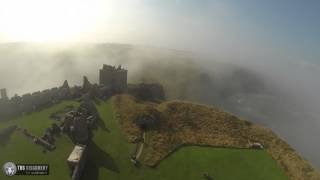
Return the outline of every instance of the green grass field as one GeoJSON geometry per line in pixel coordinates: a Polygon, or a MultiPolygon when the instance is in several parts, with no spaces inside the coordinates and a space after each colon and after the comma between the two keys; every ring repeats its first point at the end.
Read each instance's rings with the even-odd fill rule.
{"type": "MultiPolygon", "coordinates": [[[[16,176],[8,178],[1,172],[0,175],[0,179],[3,180],[7,179],[14,180],[58,180],[70,179],[69,172],[66,162],[66,160],[73,148],[73,144],[68,137],[63,135],[56,139],[55,146],[56,144],[57,149],[51,152],[42,153],[43,148],[41,146],[33,144],[31,140],[26,138],[22,133],[18,132],[14,132],[10,137],[7,142],[1,143],[0,148],[0,163],[1,167],[6,162],[11,161],[17,163],[46,163],[50,164],[50,171],[51,175],[47,176],[16,176]]],[[[52,124],[54,120],[49,119],[49,115],[54,112],[61,110],[63,110],[65,106],[70,105],[78,106],[77,102],[66,101],[52,107],[39,112],[35,112],[9,121],[4,122],[0,122],[0,129],[4,128],[12,124],[20,125],[20,127],[28,129],[29,132],[37,136],[43,135],[44,130],[52,124]]]]}
{"type": "Polygon", "coordinates": [[[160,163],[156,169],[145,167],[135,168],[129,160],[129,156],[133,151],[135,146],[128,143],[126,137],[121,133],[119,125],[112,111],[112,106],[110,102],[100,104],[98,109],[108,130],[99,129],[95,134],[89,156],[89,160],[82,180],[102,180],[106,179],[119,180],[176,180],[178,179],[189,180],[203,179],[202,174],[208,172],[217,180],[283,180],[287,179],[285,175],[275,162],[265,151],[253,150],[243,150],[223,149],[204,147],[185,147],[179,150],[160,163]]]}
{"type": "MultiPolygon", "coordinates": [[[[185,147],[179,150],[160,163],[158,167],[154,169],[143,166],[139,168],[134,167],[129,160],[129,156],[133,152],[135,145],[128,143],[126,137],[122,134],[118,123],[113,112],[111,101],[103,102],[97,106],[103,120],[99,124],[100,128],[94,132],[94,137],[90,145],[88,160],[81,180],[175,180],[180,179],[189,180],[203,179],[202,172],[208,172],[217,180],[283,180],[287,179],[283,172],[265,151],[243,150],[221,149],[205,147],[185,147]]],[[[64,135],[56,139],[56,143],[57,149],[52,152],[42,153],[42,147],[35,145],[16,131],[6,144],[0,146],[0,160],[1,166],[5,161],[10,161],[22,163],[50,163],[50,176],[18,176],[7,178],[0,172],[0,179],[25,180],[37,179],[42,180],[65,180],[70,179],[66,160],[73,147],[72,142],[64,135]]],[[[17,124],[22,127],[26,128],[32,133],[40,136],[45,128],[51,125],[54,121],[47,118],[51,113],[59,110],[70,104],[77,105],[77,102],[64,102],[40,112],[36,112],[7,122],[0,123],[0,129],[4,128],[11,124],[17,124]]]]}

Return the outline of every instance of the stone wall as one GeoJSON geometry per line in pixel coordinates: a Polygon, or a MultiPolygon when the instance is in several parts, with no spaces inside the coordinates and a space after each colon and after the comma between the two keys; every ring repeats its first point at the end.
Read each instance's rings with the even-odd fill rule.
{"type": "Polygon", "coordinates": [[[70,90],[69,88],[61,87],[57,88],[56,86],[55,88],[39,91],[32,93],[28,93],[21,96],[16,95],[10,99],[0,99],[0,120],[4,120],[23,114],[39,110],[66,99],[68,99],[71,97],[70,90]]]}
{"type": "Polygon", "coordinates": [[[16,95],[10,99],[7,96],[6,89],[1,89],[0,96],[1,94],[0,103],[0,121],[9,119],[19,115],[32,112],[37,111],[50,106],[63,100],[72,99],[76,99],[81,98],[85,95],[88,95],[92,98],[100,98],[105,99],[113,95],[113,94],[122,93],[127,91],[127,70],[122,68],[121,66],[116,67],[108,65],[103,65],[103,67],[100,71],[100,85],[90,83],[87,77],[84,77],[83,82],[83,87],[75,86],[70,88],[68,82],[64,81],[63,85],[60,87],[53,87],[55,88],[25,94],[21,96],[16,95]]]}
{"type": "MultiPolygon", "coordinates": [[[[71,178],[71,180],[80,180],[82,175],[83,175],[83,170],[85,166],[87,159],[88,153],[87,146],[81,146],[83,147],[83,151],[79,157],[78,162],[68,162],[69,166],[72,171],[71,178]]],[[[78,144],[77,146],[79,146],[78,144]]]]}

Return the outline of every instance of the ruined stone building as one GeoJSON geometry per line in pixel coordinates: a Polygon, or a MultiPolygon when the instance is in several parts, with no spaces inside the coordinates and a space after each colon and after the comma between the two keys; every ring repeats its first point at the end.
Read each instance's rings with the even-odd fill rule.
{"type": "Polygon", "coordinates": [[[84,76],[83,79],[82,91],[83,93],[87,93],[91,91],[90,90],[92,89],[92,84],[91,84],[86,76],[84,76]]]}
{"type": "Polygon", "coordinates": [[[69,156],[67,160],[68,165],[71,171],[71,180],[79,180],[81,177],[83,169],[85,165],[87,153],[87,149],[86,146],[82,145],[76,145],[73,150],[69,156]]]}
{"type": "Polygon", "coordinates": [[[62,86],[35,92],[31,93],[27,93],[20,96],[16,95],[12,98],[8,98],[6,89],[0,89],[0,120],[5,120],[19,115],[28,113],[43,109],[61,101],[66,100],[78,98],[82,97],[84,94],[88,94],[92,97],[96,97],[105,98],[109,97],[117,93],[127,92],[127,70],[118,65],[118,67],[107,65],[103,65],[103,67],[100,71],[100,75],[99,80],[100,85],[90,83],[88,78],[84,77],[84,82],[83,87],[73,86],[75,87],[69,87],[68,81],[64,81],[62,86]]]}
{"type": "Polygon", "coordinates": [[[72,139],[75,143],[86,144],[86,143],[89,138],[89,134],[88,125],[85,118],[78,112],[76,111],[71,111],[67,113],[64,119],[63,131],[70,134],[70,135],[72,139]]]}
{"type": "Polygon", "coordinates": [[[117,68],[114,66],[106,65],[104,64],[102,69],[100,69],[99,77],[99,81],[100,85],[110,88],[114,93],[124,92],[126,90],[127,86],[127,70],[122,68],[123,67],[119,66],[117,68]]]}
{"type": "Polygon", "coordinates": [[[8,100],[7,92],[6,89],[0,89],[0,95],[1,95],[0,99],[4,100],[8,100]]]}

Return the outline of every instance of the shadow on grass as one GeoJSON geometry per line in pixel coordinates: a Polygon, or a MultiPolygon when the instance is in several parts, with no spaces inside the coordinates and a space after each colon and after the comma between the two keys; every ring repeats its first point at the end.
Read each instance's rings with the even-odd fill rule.
{"type": "MultiPolygon", "coordinates": [[[[98,113],[97,126],[103,130],[103,131],[110,132],[110,131],[106,126],[105,122],[104,121],[101,117],[99,111],[98,113]]],[[[97,98],[95,98],[94,101],[96,105],[96,106],[100,106],[102,102],[106,102],[106,100],[104,101],[105,100],[101,100],[97,98]]]]}
{"type": "Polygon", "coordinates": [[[0,145],[1,147],[5,147],[8,143],[10,140],[13,133],[15,132],[16,126],[11,126],[7,128],[6,128],[3,130],[1,130],[0,135],[0,145]]]}
{"type": "Polygon", "coordinates": [[[81,180],[89,180],[87,179],[94,180],[98,180],[99,178],[99,169],[103,168],[116,173],[120,173],[120,171],[117,165],[112,157],[107,153],[101,149],[98,145],[91,141],[88,144],[88,157],[82,176],[81,180]]]}
{"type": "Polygon", "coordinates": [[[98,117],[97,122],[98,127],[102,129],[103,131],[110,132],[108,128],[107,128],[105,123],[102,118],[101,120],[101,118],[102,117],[98,117]]]}

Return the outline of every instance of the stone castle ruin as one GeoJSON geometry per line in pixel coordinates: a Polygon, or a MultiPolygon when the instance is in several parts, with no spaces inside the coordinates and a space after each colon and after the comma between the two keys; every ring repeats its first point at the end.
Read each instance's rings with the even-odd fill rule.
{"type": "MultiPolygon", "coordinates": [[[[50,114],[50,118],[57,121],[52,126],[46,129],[43,136],[37,137],[31,134],[25,129],[17,128],[35,143],[44,147],[43,152],[54,150],[55,135],[61,132],[69,136],[74,143],[75,147],[67,161],[71,171],[71,180],[79,180],[82,170],[86,160],[87,146],[93,136],[93,132],[98,126],[101,127],[99,123],[100,117],[95,105],[94,100],[99,99],[106,99],[116,94],[123,93],[128,93],[140,99],[151,101],[165,99],[163,87],[159,84],[127,84],[127,70],[118,65],[118,67],[107,65],[103,65],[99,72],[99,84],[92,84],[86,76],[83,77],[83,82],[82,86],[78,86],[70,87],[67,80],[63,82],[62,86],[32,93],[28,93],[21,96],[17,95],[11,98],[8,97],[6,89],[0,89],[0,120],[8,120],[14,117],[25,114],[44,109],[65,100],[72,100],[81,101],[80,105],[77,110],[72,108],[68,110],[61,116],[57,113],[50,114]]],[[[0,131],[0,137],[5,137],[11,129],[0,131]]]]}
{"type": "Polygon", "coordinates": [[[0,89],[0,120],[4,120],[27,113],[33,112],[50,106],[61,101],[79,98],[85,94],[89,93],[93,96],[100,97],[109,97],[116,93],[125,92],[127,87],[127,71],[120,66],[116,68],[116,67],[107,65],[103,65],[103,67],[100,71],[100,85],[90,83],[87,77],[84,77],[83,87],[78,86],[70,87],[67,80],[65,80],[62,86],[40,91],[25,94],[21,96],[17,95],[11,98],[8,98],[6,89],[0,89]]]}
{"type": "Polygon", "coordinates": [[[67,80],[65,80],[62,86],[40,91],[25,94],[21,96],[17,95],[11,98],[8,98],[6,89],[0,89],[0,121],[9,119],[21,115],[43,109],[60,102],[64,100],[75,100],[87,96],[91,98],[97,98],[106,99],[115,94],[122,93],[128,93],[144,100],[163,100],[165,97],[163,87],[159,84],[130,84],[128,87],[127,78],[128,71],[120,66],[117,67],[104,64],[102,68],[99,72],[99,84],[91,84],[86,76],[83,79],[83,86],[78,86],[70,87],[67,80]]]}
{"type": "Polygon", "coordinates": [[[0,120],[4,120],[9,119],[13,117],[32,112],[39,110],[43,108],[48,107],[53,104],[60,102],[60,101],[72,98],[71,96],[70,89],[67,89],[63,87],[55,87],[55,88],[39,91],[32,93],[28,93],[21,96],[16,95],[10,99],[6,96],[6,94],[4,90],[1,91],[1,94],[4,95],[0,100],[0,120]]]}
{"type": "Polygon", "coordinates": [[[0,89],[0,93],[1,97],[0,95],[0,100],[8,100],[7,92],[6,89],[0,89]]]}
{"type": "Polygon", "coordinates": [[[81,176],[83,168],[84,168],[86,159],[87,159],[87,147],[84,145],[76,145],[73,150],[69,156],[67,160],[68,165],[71,172],[71,180],[79,180],[81,176]]]}
{"type": "Polygon", "coordinates": [[[111,91],[115,93],[120,93],[125,91],[127,87],[127,70],[122,68],[123,67],[119,66],[117,68],[114,66],[107,65],[103,65],[103,67],[104,68],[100,69],[99,76],[99,84],[107,88],[110,88],[111,91]]]}

